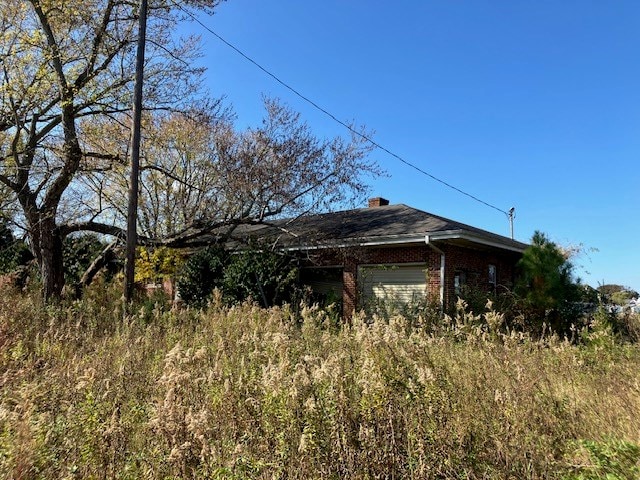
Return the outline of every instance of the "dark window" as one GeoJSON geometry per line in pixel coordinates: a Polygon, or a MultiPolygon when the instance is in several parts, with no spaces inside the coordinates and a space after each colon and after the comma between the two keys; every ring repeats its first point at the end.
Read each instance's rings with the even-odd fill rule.
{"type": "Polygon", "coordinates": [[[454,291],[456,295],[461,295],[465,284],[466,284],[466,276],[465,272],[456,272],[454,275],[454,291]]]}
{"type": "Polygon", "coordinates": [[[488,264],[488,280],[489,286],[493,289],[495,289],[497,283],[497,279],[496,266],[492,264],[488,264]]]}

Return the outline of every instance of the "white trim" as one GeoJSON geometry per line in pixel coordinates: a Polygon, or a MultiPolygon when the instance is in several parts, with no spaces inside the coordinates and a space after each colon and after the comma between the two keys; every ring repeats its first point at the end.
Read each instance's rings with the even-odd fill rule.
{"type": "Polygon", "coordinates": [[[422,262],[399,262],[379,263],[357,264],[358,267],[366,267],[364,268],[377,267],[383,268],[390,267],[401,267],[405,266],[409,267],[418,266],[428,266],[428,261],[422,262]]]}
{"type": "Polygon", "coordinates": [[[461,239],[485,245],[521,253],[526,249],[515,245],[510,245],[494,240],[486,238],[483,236],[462,230],[452,230],[448,231],[443,231],[426,235],[433,241],[440,241],[456,239],[461,239]]]}
{"type": "MultiPolygon", "coordinates": [[[[318,245],[314,245],[290,247],[285,247],[284,251],[293,251],[316,250],[331,248],[368,247],[377,246],[386,246],[424,243],[425,234],[414,234],[409,235],[393,235],[376,237],[376,239],[366,240],[355,238],[353,240],[335,244],[329,243],[318,245]]],[[[521,247],[496,240],[486,238],[486,237],[463,230],[450,230],[426,234],[432,241],[441,241],[457,239],[466,240],[471,242],[515,252],[522,253],[526,247],[521,247]]]]}

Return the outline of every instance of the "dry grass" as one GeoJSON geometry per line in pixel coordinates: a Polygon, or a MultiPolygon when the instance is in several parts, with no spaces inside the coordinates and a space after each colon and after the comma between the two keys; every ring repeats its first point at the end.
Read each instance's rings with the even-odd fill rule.
{"type": "Polygon", "coordinates": [[[400,317],[386,322],[356,317],[352,325],[339,328],[320,310],[308,309],[295,313],[288,308],[265,310],[249,303],[228,309],[216,303],[205,312],[173,312],[141,307],[140,315],[123,322],[114,296],[105,288],[94,290],[85,302],[44,308],[31,298],[7,295],[0,296],[0,474],[5,478],[208,478],[231,479],[258,478],[368,478],[547,479],[633,478],[640,473],[640,350],[635,344],[620,344],[601,335],[592,345],[575,346],[554,338],[533,341],[522,335],[499,333],[500,317],[494,312],[480,319],[461,312],[436,336],[410,326],[400,317]]]}

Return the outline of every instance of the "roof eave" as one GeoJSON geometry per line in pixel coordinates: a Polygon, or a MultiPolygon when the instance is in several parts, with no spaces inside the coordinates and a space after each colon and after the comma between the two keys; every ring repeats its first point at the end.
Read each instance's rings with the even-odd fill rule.
{"type": "Polygon", "coordinates": [[[345,239],[337,241],[333,241],[311,245],[306,245],[283,247],[287,251],[293,251],[314,250],[332,248],[367,247],[378,246],[414,244],[424,243],[425,234],[413,234],[411,235],[393,235],[376,237],[345,239]]]}
{"type": "Polygon", "coordinates": [[[510,240],[503,242],[498,239],[488,238],[469,231],[461,230],[449,230],[447,231],[434,232],[405,235],[394,235],[365,238],[357,238],[340,241],[322,243],[314,245],[305,245],[285,247],[284,250],[289,251],[301,251],[316,250],[332,248],[367,247],[404,245],[411,244],[421,244],[426,242],[427,236],[430,241],[444,241],[458,239],[464,240],[483,245],[521,253],[526,249],[526,245],[515,242],[512,244],[510,240]]]}
{"type": "Polygon", "coordinates": [[[494,238],[482,235],[474,232],[470,232],[466,230],[447,230],[449,231],[434,232],[428,234],[430,241],[442,241],[460,239],[487,246],[504,249],[519,253],[523,253],[527,246],[527,245],[516,241],[505,238],[503,242],[500,238],[494,238]]]}

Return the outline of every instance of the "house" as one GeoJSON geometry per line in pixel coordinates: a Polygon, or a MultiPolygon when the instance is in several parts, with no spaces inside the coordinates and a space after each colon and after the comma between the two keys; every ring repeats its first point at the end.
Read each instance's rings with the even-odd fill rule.
{"type": "Polygon", "coordinates": [[[267,225],[252,225],[239,234],[245,239],[251,237],[276,244],[279,249],[297,253],[301,261],[300,280],[317,293],[341,298],[345,317],[350,316],[354,310],[372,301],[392,299],[404,303],[416,300],[430,300],[438,302],[444,308],[453,305],[463,288],[471,286],[487,292],[511,288],[515,280],[515,266],[528,245],[493,233],[401,204],[390,205],[388,200],[379,197],[370,199],[367,208],[304,216],[294,220],[276,220],[267,225]]]}

